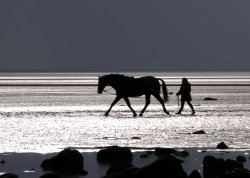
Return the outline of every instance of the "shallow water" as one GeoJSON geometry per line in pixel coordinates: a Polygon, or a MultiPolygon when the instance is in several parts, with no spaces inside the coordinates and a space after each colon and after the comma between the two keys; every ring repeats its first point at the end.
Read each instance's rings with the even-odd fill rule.
{"type": "MultiPolygon", "coordinates": [[[[226,143],[232,148],[250,148],[250,121],[249,117],[250,113],[250,86],[192,86],[192,94],[194,107],[197,112],[196,116],[190,116],[190,109],[187,105],[181,116],[173,114],[178,110],[177,99],[175,95],[170,95],[170,102],[165,105],[172,115],[168,116],[164,114],[160,105],[154,98],[148,108],[143,117],[132,117],[132,114],[126,106],[124,101],[120,101],[112,110],[109,117],[104,117],[104,113],[109,107],[115,96],[107,93],[98,96],[96,86],[0,86],[0,93],[1,98],[0,105],[0,144],[1,142],[0,152],[48,152],[57,151],[65,147],[89,148],[113,145],[136,147],[154,147],[158,146],[175,147],[213,147],[223,140],[226,143]],[[197,135],[189,134],[198,130],[203,130],[207,133],[203,135],[197,135]],[[213,97],[219,99],[216,101],[204,101],[204,97],[213,97]],[[139,137],[139,139],[132,139],[132,137],[139,137]]],[[[144,97],[130,99],[132,106],[138,113],[144,106],[144,97]]],[[[178,91],[178,86],[169,86],[169,91],[174,93],[178,91]]],[[[107,90],[113,92],[112,88],[107,90]]]]}

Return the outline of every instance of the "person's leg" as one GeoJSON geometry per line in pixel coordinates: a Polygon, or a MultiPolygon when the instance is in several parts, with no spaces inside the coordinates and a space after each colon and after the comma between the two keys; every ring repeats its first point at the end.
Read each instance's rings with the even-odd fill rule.
{"type": "Polygon", "coordinates": [[[195,114],[195,111],[193,106],[190,101],[187,101],[187,103],[190,107],[192,111],[192,114],[195,114]]]}
{"type": "Polygon", "coordinates": [[[181,106],[179,110],[176,114],[181,114],[182,111],[184,107],[185,101],[182,101],[181,99],[181,106]]]}

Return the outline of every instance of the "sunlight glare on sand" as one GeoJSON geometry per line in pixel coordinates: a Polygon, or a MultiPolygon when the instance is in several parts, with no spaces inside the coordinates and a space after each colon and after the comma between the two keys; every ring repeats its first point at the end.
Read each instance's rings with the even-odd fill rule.
{"type": "MultiPolygon", "coordinates": [[[[180,86],[168,86],[169,92],[175,93],[169,96],[171,101],[166,104],[166,108],[170,111],[171,115],[169,116],[164,113],[161,106],[155,98],[151,97],[151,103],[143,116],[134,118],[123,100],[114,106],[108,117],[103,116],[116,96],[112,94],[105,93],[101,95],[97,93],[97,86],[1,86],[0,117],[0,141],[1,143],[0,152],[50,152],[60,150],[65,147],[86,148],[86,149],[113,145],[126,146],[140,148],[163,147],[215,147],[219,142],[224,141],[232,148],[249,148],[249,144],[250,120],[248,119],[250,114],[250,93],[249,86],[192,86],[192,93],[193,103],[197,114],[191,117],[191,109],[186,105],[182,115],[175,115],[179,107],[175,94],[178,90],[180,86]],[[207,134],[199,135],[193,135],[193,131],[204,130],[207,134]],[[204,97],[212,97],[219,100],[214,101],[204,101],[204,97]],[[134,137],[138,139],[131,139],[134,137]]],[[[135,111],[139,114],[145,103],[144,97],[130,98],[131,104],[135,111]]],[[[115,92],[111,88],[110,92],[115,92]]]]}

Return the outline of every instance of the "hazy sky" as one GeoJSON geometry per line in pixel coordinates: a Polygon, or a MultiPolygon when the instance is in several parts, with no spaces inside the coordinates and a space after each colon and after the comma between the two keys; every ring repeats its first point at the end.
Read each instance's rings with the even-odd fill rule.
{"type": "Polygon", "coordinates": [[[121,71],[163,71],[224,70],[249,71],[250,67],[250,0],[124,0],[0,0],[0,71],[13,70],[48,70],[55,71],[59,70],[76,71],[106,71],[110,70],[121,71]]]}

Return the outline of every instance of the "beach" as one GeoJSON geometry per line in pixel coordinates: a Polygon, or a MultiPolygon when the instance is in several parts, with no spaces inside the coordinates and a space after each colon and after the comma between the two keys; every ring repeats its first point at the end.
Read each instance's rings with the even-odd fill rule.
{"type": "MultiPolygon", "coordinates": [[[[63,75],[68,80],[62,80],[61,76],[53,76],[53,78],[43,75],[35,76],[26,75],[21,78],[14,76],[1,80],[0,125],[0,140],[1,144],[0,151],[0,161],[4,159],[6,163],[0,165],[0,172],[11,172],[16,173],[23,177],[38,177],[44,173],[40,167],[41,161],[62,150],[69,147],[79,150],[83,154],[86,167],[89,174],[83,177],[91,178],[104,176],[109,166],[96,163],[96,153],[100,148],[113,145],[124,146],[132,148],[134,157],[134,164],[139,167],[153,161],[157,158],[153,156],[143,159],[138,157],[143,151],[159,147],[186,149],[192,154],[184,160],[183,168],[189,173],[194,169],[202,171],[201,163],[204,155],[211,154],[219,157],[235,159],[236,155],[245,155],[247,162],[243,164],[249,168],[249,124],[250,104],[249,75],[236,75],[230,77],[222,75],[218,77],[210,76],[205,76],[201,74],[189,75],[191,79],[193,103],[197,113],[192,117],[190,109],[186,106],[181,116],[173,114],[179,109],[176,95],[182,75],[169,78],[167,74],[155,74],[165,78],[169,91],[175,93],[170,98],[170,102],[166,103],[166,107],[170,112],[170,116],[166,115],[157,101],[152,98],[152,102],[143,116],[134,118],[123,100],[119,102],[110,113],[109,117],[103,116],[114,98],[112,88],[106,88],[110,92],[98,96],[96,84],[97,74],[90,74],[86,80],[81,74],[63,75]],[[223,141],[230,147],[229,153],[222,152],[215,149],[216,145],[223,141]],[[206,134],[196,135],[192,133],[203,129],[206,134]],[[213,101],[203,101],[207,97],[212,97],[218,99],[213,101]],[[84,85],[78,84],[84,80],[84,85]],[[198,150],[207,150],[204,153],[198,150]]],[[[143,97],[131,99],[131,105],[138,113],[142,108],[145,101],[143,97]]]]}

